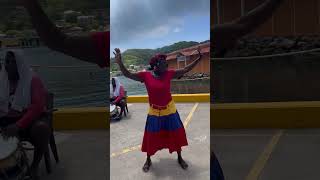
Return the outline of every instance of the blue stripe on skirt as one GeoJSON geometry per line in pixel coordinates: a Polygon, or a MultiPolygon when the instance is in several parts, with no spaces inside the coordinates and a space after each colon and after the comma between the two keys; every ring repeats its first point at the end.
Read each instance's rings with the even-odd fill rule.
{"type": "Polygon", "coordinates": [[[147,120],[145,130],[149,132],[159,132],[160,130],[173,131],[174,131],[182,127],[183,127],[180,117],[177,111],[176,112],[176,113],[164,116],[157,116],[149,115],[147,116],[147,120]]]}

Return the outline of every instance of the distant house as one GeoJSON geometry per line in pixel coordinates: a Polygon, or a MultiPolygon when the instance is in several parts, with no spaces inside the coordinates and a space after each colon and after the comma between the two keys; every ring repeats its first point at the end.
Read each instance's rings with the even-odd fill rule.
{"type": "Polygon", "coordinates": [[[65,24],[65,20],[63,19],[61,20],[57,20],[56,19],[55,24],[57,27],[61,27],[65,24]]]}
{"type": "Polygon", "coordinates": [[[174,69],[178,69],[183,68],[192,62],[197,57],[197,53],[196,51],[199,46],[200,46],[200,50],[202,54],[202,58],[203,58],[189,74],[200,73],[210,74],[210,42],[208,42],[201,44],[197,45],[187,48],[183,49],[167,54],[167,60],[169,68],[174,69]]]}
{"type": "Polygon", "coordinates": [[[94,16],[78,16],[77,18],[77,22],[80,26],[84,27],[82,26],[87,26],[93,24],[94,20],[94,16]]]}
{"type": "MultiPolygon", "coordinates": [[[[26,38],[21,37],[17,37],[9,36],[2,34],[0,34],[0,48],[8,48],[25,47],[37,47],[42,45],[40,40],[39,36],[30,34],[30,37],[24,37],[26,38]]],[[[34,31],[30,31],[31,34],[34,31]]]]}
{"type": "Polygon", "coordinates": [[[65,29],[65,31],[63,32],[74,34],[82,33],[83,32],[83,28],[79,27],[72,27],[65,29]]]}
{"type": "Polygon", "coordinates": [[[20,47],[20,40],[18,38],[14,38],[2,37],[4,38],[0,38],[1,46],[1,48],[18,47],[20,47]]]}
{"type": "Polygon", "coordinates": [[[79,12],[71,10],[68,10],[63,12],[64,16],[75,14],[79,14],[79,12]]]}
{"type": "Polygon", "coordinates": [[[20,47],[37,47],[42,45],[39,37],[37,36],[32,36],[34,37],[25,38],[21,38],[19,39],[20,45],[20,47]]]}
{"type": "Polygon", "coordinates": [[[134,65],[129,65],[129,69],[134,69],[134,65]]]}
{"type": "Polygon", "coordinates": [[[81,15],[81,13],[76,11],[70,10],[66,11],[64,11],[63,14],[65,23],[66,22],[75,22],[77,21],[77,17],[81,15]]]}

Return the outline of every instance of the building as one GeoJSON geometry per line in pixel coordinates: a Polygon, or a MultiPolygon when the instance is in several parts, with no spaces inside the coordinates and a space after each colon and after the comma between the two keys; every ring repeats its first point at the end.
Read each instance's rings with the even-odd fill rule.
{"type": "MultiPolygon", "coordinates": [[[[279,35],[284,36],[308,34],[320,34],[320,0],[309,0],[305,1],[301,0],[285,0],[278,10],[274,14],[272,17],[259,28],[256,30],[255,34],[260,36],[264,36],[279,35]]],[[[211,26],[213,29],[215,24],[220,24],[228,22],[245,14],[266,0],[212,0],[211,21],[211,26]]]]}
{"type": "Polygon", "coordinates": [[[192,71],[187,74],[201,73],[210,74],[210,42],[208,42],[201,44],[183,49],[167,54],[167,60],[169,68],[174,69],[178,69],[183,68],[189,64],[197,57],[197,53],[196,51],[199,46],[200,46],[200,50],[203,56],[203,58],[196,66],[192,71]],[[181,52],[183,55],[185,56],[181,56],[181,52]]]}
{"type": "Polygon", "coordinates": [[[80,26],[85,27],[93,24],[94,20],[94,16],[78,16],[77,18],[77,22],[80,26]]]}
{"type": "Polygon", "coordinates": [[[11,38],[3,37],[5,38],[0,38],[0,44],[1,44],[0,48],[5,48],[16,47],[20,47],[20,42],[18,38],[11,38]]]}
{"type": "Polygon", "coordinates": [[[63,18],[64,22],[68,22],[71,23],[69,22],[76,23],[77,21],[77,17],[82,15],[81,14],[81,13],[76,11],[70,10],[66,10],[68,11],[64,11],[63,14],[63,18]]]}
{"type": "Polygon", "coordinates": [[[0,36],[0,48],[16,48],[18,47],[23,48],[38,47],[42,45],[42,44],[39,37],[37,36],[33,36],[35,37],[23,38],[16,38],[18,37],[12,38],[5,37],[1,38],[0,36]]]}

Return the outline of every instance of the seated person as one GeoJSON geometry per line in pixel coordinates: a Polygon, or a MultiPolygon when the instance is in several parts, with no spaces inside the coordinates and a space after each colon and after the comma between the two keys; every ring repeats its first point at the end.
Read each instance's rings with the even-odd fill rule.
{"type": "Polygon", "coordinates": [[[111,104],[118,106],[121,108],[120,116],[121,118],[123,111],[124,113],[125,108],[125,104],[123,100],[124,96],[125,96],[125,92],[124,88],[121,84],[118,78],[117,77],[113,77],[112,80],[112,96],[110,100],[111,104]]]}
{"type": "Polygon", "coordinates": [[[20,139],[26,139],[32,143],[35,148],[33,160],[31,167],[31,174],[34,179],[38,179],[38,167],[41,159],[44,153],[47,149],[50,135],[50,128],[49,123],[45,122],[46,118],[40,118],[46,110],[46,100],[47,92],[40,78],[33,73],[25,61],[23,61],[24,56],[21,50],[6,51],[5,64],[4,68],[7,74],[8,83],[7,90],[1,85],[3,95],[1,95],[3,102],[9,106],[6,114],[0,117],[0,127],[2,130],[1,134],[5,139],[9,137],[17,137],[20,139]]]}

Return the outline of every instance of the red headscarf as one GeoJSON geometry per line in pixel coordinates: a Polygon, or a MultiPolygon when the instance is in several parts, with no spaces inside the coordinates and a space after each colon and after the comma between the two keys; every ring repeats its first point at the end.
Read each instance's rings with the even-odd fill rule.
{"type": "Polygon", "coordinates": [[[155,55],[150,59],[149,63],[151,67],[152,70],[156,64],[158,60],[162,59],[166,59],[168,57],[164,54],[157,54],[155,55]]]}

